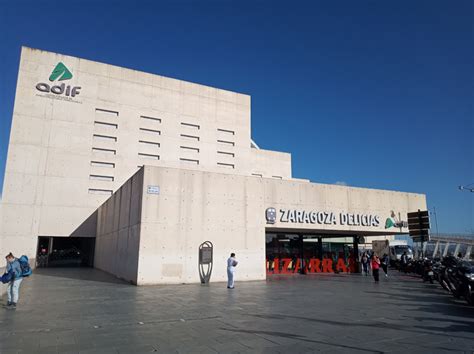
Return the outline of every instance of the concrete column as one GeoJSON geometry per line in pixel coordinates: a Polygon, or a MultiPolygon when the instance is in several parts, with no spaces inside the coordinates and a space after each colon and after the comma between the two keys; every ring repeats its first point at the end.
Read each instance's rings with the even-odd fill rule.
{"type": "Polygon", "coordinates": [[[449,242],[446,242],[445,247],[443,254],[443,257],[446,257],[447,255],[448,250],[449,246],[449,242]]]}
{"type": "Polygon", "coordinates": [[[437,241],[435,245],[432,257],[435,258],[438,252],[439,246],[439,241],[437,241]]]}
{"type": "Polygon", "coordinates": [[[463,259],[468,260],[470,259],[470,255],[472,250],[472,245],[469,245],[467,248],[466,253],[463,259]]]}
{"type": "Polygon", "coordinates": [[[457,243],[454,253],[454,256],[458,257],[456,256],[458,255],[460,248],[461,244],[459,243],[457,243]]]}

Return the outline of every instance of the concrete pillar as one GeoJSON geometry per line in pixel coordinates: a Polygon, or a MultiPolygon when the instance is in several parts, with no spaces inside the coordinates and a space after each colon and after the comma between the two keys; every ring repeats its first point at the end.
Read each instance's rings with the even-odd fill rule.
{"type": "Polygon", "coordinates": [[[449,246],[449,242],[446,242],[443,254],[443,257],[446,257],[447,255],[449,246]]]}
{"type": "Polygon", "coordinates": [[[466,254],[465,253],[464,258],[465,260],[469,260],[470,259],[470,255],[472,250],[472,245],[470,245],[467,247],[466,254]]]}
{"type": "Polygon", "coordinates": [[[454,256],[458,257],[457,256],[458,254],[460,249],[461,243],[457,243],[454,253],[454,256]]]}
{"type": "Polygon", "coordinates": [[[431,257],[435,258],[437,254],[439,247],[439,241],[436,241],[435,248],[434,246],[433,256],[431,257]]]}

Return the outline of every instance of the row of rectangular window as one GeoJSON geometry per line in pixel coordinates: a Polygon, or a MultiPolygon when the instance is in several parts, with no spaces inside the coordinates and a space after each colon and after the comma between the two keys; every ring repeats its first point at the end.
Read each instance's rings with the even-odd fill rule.
{"type": "MultiPolygon", "coordinates": [[[[253,176],[259,177],[263,177],[263,175],[261,174],[255,173],[250,174],[253,176]]],[[[279,179],[283,179],[283,177],[281,176],[271,176],[272,178],[279,179]]]]}
{"type": "Polygon", "coordinates": [[[113,190],[105,189],[89,188],[88,190],[89,194],[104,195],[111,195],[113,194],[113,190]]]}
{"type": "Polygon", "coordinates": [[[114,155],[116,155],[116,151],[115,149],[111,149],[103,148],[92,147],[92,152],[103,153],[114,155]]]}
{"type": "Polygon", "coordinates": [[[143,140],[139,140],[139,144],[141,144],[147,146],[154,146],[159,148],[160,147],[160,143],[158,142],[149,141],[143,140]]]}
{"type": "Polygon", "coordinates": [[[141,115],[140,118],[140,119],[144,119],[154,121],[160,123],[161,123],[161,119],[159,118],[148,116],[141,115]]]}
{"type": "Polygon", "coordinates": [[[99,161],[91,161],[91,166],[97,167],[114,168],[115,168],[115,163],[99,161]]]}
{"type": "Polygon", "coordinates": [[[235,135],[235,131],[224,129],[222,129],[218,128],[217,131],[221,133],[233,135],[235,135]]]}
{"type": "Polygon", "coordinates": [[[184,146],[180,146],[180,149],[187,151],[191,151],[199,153],[200,151],[200,149],[195,147],[184,146]]]}
{"type": "Polygon", "coordinates": [[[93,139],[97,141],[102,141],[117,142],[117,137],[113,136],[98,134],[93,134],[93,139]]]}
{"type": "Polygon", "coordinates": [[[138,153],[138,156],[141,158],[145,158],[149,159],[160,160],[160,155],[144,153],[138,153]]]}
{"type": "Polygon", "coordinates": [[[235,167],[235,165],[234,164],[219,162],[217,162],[217,165],[223,167],[230,168],[234,169],[235,167]]]}
{"type": "Polygon", "coordinates": [[[95,110],[96,113],[100,113],[104,114],[113,115],[118,117],[119,113],[116,111],[109,110],[105,109],[101,109],[97,108],[95,110]]]}
{"type": "Polygon", "coordinates": [[[101,121],[94,121],[94,125],[98,127],[110,128],[114,129],[118,129],[118,124],[114,123],[110,123],[101,121]]]}
{"type": "Polygon", "coordinates": [[[200,130],[200,125],[189,123],[181,122],[181,126],[182,126],[198,130],[200,130]]]}
{"type": "Polygon", "coordinates": [[[223,151],[217,151],[218,156],[219,155],[222,155],[230,157],[233,157],[231,158],[235,157],[235,153],[223,151]]]}
{"type": "Polygon", "coordinates": [[[199,160],[184,158],[180,158],[180,161],[193,164],[198,165],[199,165],[199,160]]]}
{"type": "Polygon", "coordinates": [[[89,177],[90,180],[108,181],[114,182],[114,176],[103,175],[99,175],[91,174],[89,177]]]}

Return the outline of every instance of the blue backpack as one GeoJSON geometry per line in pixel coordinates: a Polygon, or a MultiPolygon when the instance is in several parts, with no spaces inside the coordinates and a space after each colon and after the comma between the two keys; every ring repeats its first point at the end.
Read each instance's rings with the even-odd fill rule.
{"type": "Polygon", "coordinates": [[[29,264],[29,261],[27,256],[26,255],[22,255],[18,260],[19,261],[22,273],[22,277],[26,277],[32,274],[32,270],[29,264]]]}
{"type": "Polygon", "coordinates": [[[4,284],[8,283],[12,280],[13,276],[13,272],[11,269],[10,271],[3,274],[1,278],[1,282],[4,284]]]}

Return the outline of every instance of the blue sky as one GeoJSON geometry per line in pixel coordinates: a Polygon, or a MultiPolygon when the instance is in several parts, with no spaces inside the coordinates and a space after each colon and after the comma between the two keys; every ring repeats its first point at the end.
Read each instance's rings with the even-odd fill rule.
{"type": "Polygon", "coordinates": [[[430,209],[436,207],[440,232],[474,233],[474,194],[457,190],[457,185],[474,183],[473,159],[474,81],[474,2],[468,1],[249,1],[43,1],[0,1],[0,181],[2,185],[12,115],[20,49],[21,45],[57,52],[245,93],[252,95],[252,136],[261,148],[292,152],[294,176],[324,183],[342,182],[354,186],[426,193],[430,209]]]}

